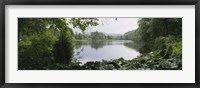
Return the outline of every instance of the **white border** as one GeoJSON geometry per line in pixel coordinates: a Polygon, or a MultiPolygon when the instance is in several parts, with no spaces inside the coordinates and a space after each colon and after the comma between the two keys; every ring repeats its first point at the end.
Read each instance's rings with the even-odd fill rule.
{"type": "Polygon", "coordinates": [[[5,82],[8,83],[100,83],[159,83],[195,83],[195,5],[169,5],[171,6],[164,5],[160,6],[146,5],[145,6],[139,5],[129,5],[125,6],[121,5],[117,6],[118,5],[106,6],[88,6],[66,5],[53,6],[45,5],[47,6],[37,5],[39,6],[34,5],[30,6],[26,5],[6,5],[5,15],[6,25],[5,24],[6,38],[5,40],[6,42],[5,46],[6,50],[6,70],[5,75],[6,73],[6,78],[5,82]],[[166,71],[168,70],[162,71],[156,70],[152,71],[142,70],[132,70],[134,71],[129,70],[111,71],[103,71],[99,70],[97,71],[77,70],[66,70],[58,71],[60,70],[32,71],[31,70],[25,71],[18,71],[17,68],[17,35],[18,31],[17,26],[17,17],[183,17],[183,40],[182,44],[183,56],[183,70],[175,71],[166,71]]]}

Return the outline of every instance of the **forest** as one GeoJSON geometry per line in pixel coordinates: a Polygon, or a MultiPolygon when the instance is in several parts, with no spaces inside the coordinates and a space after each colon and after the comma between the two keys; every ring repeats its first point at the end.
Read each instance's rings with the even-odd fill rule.
{"type": "MultiPolygon", "coordinates": [[[[182,70],[182,18],[139,18],[138,23],[138,28],[127,32],[122,35],[118,36],[109,35],[105,33],[97,31],[92,32],[88,34],[84,32],[91,26],[96,26],[100,25],[98,18],[71,18],[69,21],[65,18],[18,18],[18,31],[19,29],[18,38],[18,70],[182,70]],[[133,41],[135,44],[129,43],[123,43],[123,45],[129,48],[133,48],[140,54],[136,57],[132,58],[128,60],[123,57],[117,58],[110,60],[88,61],[84,63],[80,62],[74,53],[74,49],[80,48],[79,43],[84,44],[90,43],[92,48],[98,49],[107,45],[111,45],[113,40],[126,40],[133,41]],[[77,28],[81,30],[82,33],[73,33],[73,28],[77,28]],[[79,41],[89,41],[87,42],[77,42],[79,41]],[[69,25],[73,25],[72,29],[69,25]]],[[[108,52],[116,52],[115,50],[108,52]]],[[[126,52],[121,50],[118,52],[126,52]]],[[[81,49],[78,54],[82,52],[81,49]]]]}

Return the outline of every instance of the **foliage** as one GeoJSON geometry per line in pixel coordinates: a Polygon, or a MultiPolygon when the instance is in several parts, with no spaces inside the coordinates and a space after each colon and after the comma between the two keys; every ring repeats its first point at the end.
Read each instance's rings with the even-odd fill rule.
{"type": "Polygon", "coordinates": [[[107,37],[104,33],[96,31],[94,32],[92,32],[91,35],[91,39],[94,40],[106,40],[107,38],[107,37]]]}
{"type": "Polygon", "coordinates": [[[79,28],[84,32],[85,31],[87,27],[92,26],[97,26],[98,25],[98,21],[97,23],[98,19],[96,18],[72,18],[70,21],[71,25],[72,23],[74,28],[79,28]]]}
{"type": "Polygon", "coordinates": [[[79,33],[75,33],[74,36],[76,40],[91,40],[90,35],[88,34],[79,33]]]}
{"type": "MultiPolygon", "coordinates": [[[[18,46],[19,54],[19,63],[18,68],[21,69],[31,69],[42,68],[49,63],[44,61],[52,56],[53,44],[57,41],[57,37],[56,33],[58,33],[58,31],[54,29],[57,27],[53,27],[52,24],[54,22],[59,25],[53,25],[59,27],[61,26],[57,22],[63,22],[62,19],[58,20],[60,19],[43,19],[37,18],[39,19],[29,18],[19,18],[19,32],[20,30],[19,37],[19,48],[18,46]],[[39,22],[41,23],[38,23],[39,22]]],[[[49,60],[51,60],[50,58],[49,60]]]]}
{"type": "Polygon", "coordinates": [[[131,30],[133,31],[129,31],[125,33],[122,37],[122,38],[126,40],[130,40],[137,41],[135,30],[131,30]]]}
{"type": "MultiPolygon", "coordinates": [[[[18,49],[19,55],[18,62],[18,69],[22,70],[24,69],[28,70],[33,69],[49,69],[48,66],[55,63],[56,62],[69,64],[70,63],[73,56],[73,50],[74,42],[73,31],[68,26],[68,24],[79,19],[80,18],[72,18],[72,20],[71,21],[67,23],[66,19],[64,18],[19,18],[18,21],[19,38],[18,39],[18,49]]],[[[89,26],[97,25],[95,21],[94,23],[93,20],[97,21],[95,20],[97,19],[84,18],[86,19],[81,19],[78,24],[72,24],[76,27],[85,28],[89,26]]]]}
{"type": "Polygon", "coordinates": [[[74,37],[75,37],[76,40],[112,40],[112,36],[111,35],[107,35],[102,32],[94,31],[96,32],[91,32],[90,34],[80,33],[75,33],[74,37]]]}
{"type": "MultiPolygon", "coordinates": [[[[163,62],[163,64],[158,64],[156,65],[161,66],[164,64],[168,63],[167,61],[171,59],[175,59],[175,61],[177,60],[180,62],[181,62],[182,56],[182,19],[180,18],[143,18],[138,21],[138,23],[139,27],[135,30],[130,31],[124,34],[123,38],[126,39],[135,41],[140,42],[136,49],[143,55],[140,57],[147,55],[148,57],[150,53],[151,54],[157,57],[159,57],[159,59],[154,59],[155,57],[149,60],[155,61],[153,60],[158,60],[161,62],[163,62]]],[[[178,67],[181,68],[181,63],[173,63],[180,66],[178,67]]],[[[126,46],[134,46],[136,45],[132,45],[126,44],[126,46]]]]}
{"type": "Polygon", "coordinates": [[[18,52],[19,56],[18,63],[18,70],[35,70],[33,69],[41,70],[94,70],[173,70],[182,69],[182,18],[143,18],[138,21],[139,27],[135,30],[130,31],[126,33],[122,36],[116,38],[97,31],[90,34],[86,34],[82,33],[76,34],[78,33],[73,34],[73,31],[67,26],[72,23],[73,27],[81,29],[83,32],[90,26],[94,26],[98,25],[98,18],[72,18],[69,22],[64,18],[19,18],[18,21],[19,36],[18,41],[18,52]],[[89,62],[82,64],[79,62],[73,61],[73,51],[75,42],[75,39],[80,40],[91,40],[93,48],[97,49],[104,46],[106,44],[101,40],[121,39],[125,39],[130,40],[137,42],[137,44],[123,44],[126,46],[130,47],[134,46],[141,54],[141,55],[131,60],[124,60],[124,58],[114,59],[116,60],[105,61],[105,60],[93,62],[89,62]]]}
{"type": "Polygon", "coordinates": [[[66,26],[66,30],[63,30],[62,30],[59,38],[58,38],[59,40],[54,44],[53,51],[55,61],[59,63],[67,63],[71,62],[71,60],[73,56],[74,43],[74,39],[70,33],[71,32],[67,31],[68,28],[66,26]]]}
{"type": "Polygon", "coordinates": [[[166,46],[173,42],[181,42],[182,32],[182,19],[180,18],[143,18],[138,21],[138,23],[139,27],[135,30],[130,31],[124,34],[124,39],[130,39],[128,40],[138,41],[143,43],[140,49],[139,48],[140,53],[148,53],[150,52],[158,49],[161,50],[167,49],[167,47],[166,46]],[[172,39],[175,41],[168,41],[172,39]],[[159,39],[159,43],[158,41],[159,39]],[[160,41],[161,40],[163,41],[160,41]]]}
{"type": "MultiPolygon", "coordinates": [[[[168,37],[172,36],[177,38],[177,39],[181,40],[182,34],[182,19],[180,18],[144,18],[138,21],[139,27],[136,31],[136,34],[137,38],[140,42],[144,42],[145,44],[144,43],[144,48],[142,49],[146,49],[146,53],[151,52],[151,51],[157,49],[153,46],[156,45],[156,42],[155,42],[157,38],[161,37],[168,37]]],[[[165,38],[167,39],[169,38],[165,38]]],[[[163,41],[165,41],[164,39],[163,41]]]]}
{"type": "MultiPolygon", "coordinates": [[[[51,70],[178,70],[182,69],[182,65],[181,67],[182,62],[181,58],[175,58],[163,59],[158,56],[151,54],[147,55],[149,56],[140,56],[131,60],[125,60],[122,58],[117,59],[108,61],[105,60],[92,62],[88,62],[82,65],[81,66],[79,62],[72,62],[68,64],[61,63],[57,63],[49,64],[46,69],[51,70]]],[[[45,68],[43,69],[39,69],[41,70],[45,70],[45,68]]]]}

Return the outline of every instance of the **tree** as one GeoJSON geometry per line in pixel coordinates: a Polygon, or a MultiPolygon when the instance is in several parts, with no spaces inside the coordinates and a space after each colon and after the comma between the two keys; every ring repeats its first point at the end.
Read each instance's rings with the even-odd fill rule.
{"type": "Polygon", "coordinates": [[[98,21],[100,21],[96,18],[72,18],[69,23],[73,24],[73,27],[76,28],[80,28],[82,31],[83,33],[85,31],[87,27],[92,26],[97,26],[98,25],[98,21]]]}
{"type": "Polygon", "coordinates": [[[78,18],[74,18],[69,22],[67,22],[65,18],[19,18],[18,21],[18,26],[19,34],[18,43],[19,57],[18,62],[19,60],[19,66],[18,64],[19,69],[48,69],[48,66],[50,66],[55,63],[55,61],[59,63],[69,63],[71,60],[73,56],[74,38],[72,29],[68,27],[68,24],[72,22],[75,28],[76,27],[80,27],[80,29],[85,30],[88,26],[92,26],[97,25],[97,22],[95,22],[96,18],[84,18],[82,19],[78,18]],[[75,21],[79,21],[77,23],[77,25],[75,21]]]}
{"type": "MultiPolygon", "coordinates": [[[[178,41],[181,40],[182,34],[182,19],[180,18],[143,18],[138,21],[138,23],[139,27],[135,30],[130,31],[126,33],[125,33],[123,37],[126,39],[142,42],[140,49],[139,48],[140,53],[148,53],[154,50],[158,49],[155,45],[159,46],[164,45],[168,45],[162,48],[162,50],[164,50],[170,46],[167,46],[171,43],[172,43],[175,41],[171,42],[172,41],[167,42],[161,42],[163,41],[167,41],[171,39],[172,40],[174,39],[174,37],[178,39],[176,42],[180,42],[178,41]],[[168,43],[166,44],[161,44],[163,43],[168,43]]],[[[159,49],[161,49],[160,47],[159,49]]]]}
{"type": "Polygon", "coordinates": [[[65,19],[59,18],[20,18],[18,19],[19,25],[18,23],[19,37],[19,44],[18,48],[19,52],[19,69],[44,69],[49,63],[52,59],[49,59],[54,55],[52,54],[53,50],[53,46],[58,39],[58,38],[60,34],[60,30],[65,27],[62,27],[67,25],[65,19]]]}
{"type": "Polygon", "coordinates": [[[92,32],[91,35],[91,39],[94,40],[106,40],[107,38],[107,37],[104,33],[96,31],[94,32],[92,32]]]}
{"type": "Polygon", "coordinates": [[[60,33],[59,39],[54,45],[53,49],[54,49],[53,53],[54,55],[54,59],[55,57],[56,62],[61,63],[67,63],[71,62],[73,55],[74,43],[74,39],[70,32],[66,30],[70,29],[68,28],[67,26],[65,30],[61,30],[61,35],[60,33]]]}

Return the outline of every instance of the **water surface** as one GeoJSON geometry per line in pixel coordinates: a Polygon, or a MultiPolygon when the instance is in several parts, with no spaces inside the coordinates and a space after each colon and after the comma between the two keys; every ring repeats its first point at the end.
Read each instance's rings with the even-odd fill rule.
{"type": "Polygon", "coordinates": [[[88,62],[89,61],[94,61],[111,60],[121,58],[121,57],[127,60],[128,60],[132,59],[140,55],[139,53],[134,47],[135,42],[128,40],[114,40],[110,41],[76,41],[76,45],[74,50],[75,54],[74,56],[77,61],[84,63],[88,62]]]}

